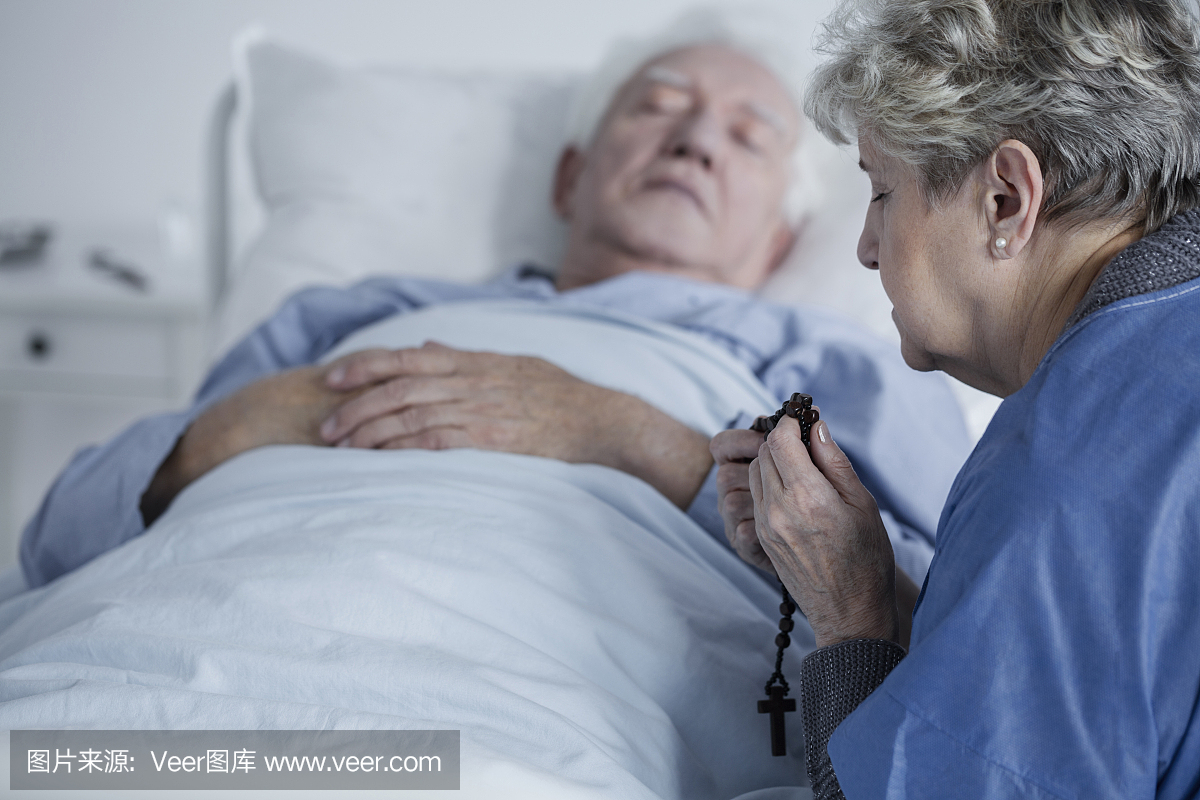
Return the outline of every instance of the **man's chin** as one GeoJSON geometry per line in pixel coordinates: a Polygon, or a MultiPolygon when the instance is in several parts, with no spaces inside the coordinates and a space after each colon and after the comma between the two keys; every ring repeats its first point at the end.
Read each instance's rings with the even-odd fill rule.
{"type": "Polygon", "coordinates": [[[697,202],[681,192],[673,191],[647,192],[630,199],[619,213],[618,224],[627,229],[631,235],[653,238],[706,237],[713,236],[712,223],[707,214],[697,202]]]}
{"type": "Polygon", "coordinates": [[[706,268],[711,265],[716,248],[711,245],[710,236],[706,226],[666,224],[656,229],[645,225],[638,225],[636,229],[620,231],[613,239],[620,243],[620,249],[639,260],[663,265],[663,267],[684,270],[695,268],[706,268]]]}

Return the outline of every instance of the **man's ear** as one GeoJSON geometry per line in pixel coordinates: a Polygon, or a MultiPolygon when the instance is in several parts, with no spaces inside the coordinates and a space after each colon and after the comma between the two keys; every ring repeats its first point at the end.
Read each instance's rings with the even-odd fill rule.
{"type": "Polygon", "coordinates": [[[585,156],[573,145],[569,145],[562,151],[555,170],[552,193],[552,204],[557,214],[564,220],[570,222],[573,211],[573,196],[586,162],[585,156]]]}
{"type": "Polygon", "coordinates": [[[1044,187],[1040,163],[1030,148],[1018,140],[1009,139],[1001,142],[982,167],[983,197],[984,207],[982,211],[989,230],[990,241],[987,246],[994,257],[1002,259],[1012,258],[1018,255],[1032,237],[1042,204],[1044,187]]]}

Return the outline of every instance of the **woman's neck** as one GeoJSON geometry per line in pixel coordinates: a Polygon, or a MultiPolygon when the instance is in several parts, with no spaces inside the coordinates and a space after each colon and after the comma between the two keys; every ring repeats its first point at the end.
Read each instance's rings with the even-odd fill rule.
{"type": "Polygon", "coordinates": [[[1019,360],[1019,386],[1027,382],[1049,349],[1062,333],[1067,322],[1101,272],[1117,254],[1141,238],[1141,227],[1126,224],[1095,224],[1043,237],[1043,243],[1048,245],[1046,253],[1041,258],[1034,254],[1023,290],[1030,301],[1025,306],[1031,310],[1026,325],[1019,360]]]}

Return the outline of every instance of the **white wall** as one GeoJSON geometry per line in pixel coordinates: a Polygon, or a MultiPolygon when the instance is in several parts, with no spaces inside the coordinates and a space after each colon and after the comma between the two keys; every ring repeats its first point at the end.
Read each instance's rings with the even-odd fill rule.
{"type": "Polygon", "coordinates": [[[177,206],[196,215],[201,208],[203,134],[210,105],[229,75],[229,40],[236,31],[253,22],[321,51],[355,61],[385,61],[456,67],[515,68],[588,67],[613,35],[659,25],[686,5],[688,0],[436,0],[33,0],[0,0],[0,218],[47,218],[52,220],[151,224],[165,205],[177,206]]]}

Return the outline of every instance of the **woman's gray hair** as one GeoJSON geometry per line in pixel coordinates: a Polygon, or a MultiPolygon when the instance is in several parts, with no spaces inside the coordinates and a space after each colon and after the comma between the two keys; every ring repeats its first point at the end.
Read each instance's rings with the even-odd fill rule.
{"type": "Polygon", "coordinates": [[[805,112],[824,135],[843,145],[856,136],[915,168],[926,200],[932,205],[949,197],[1004,139],[1017,139],[1031,148],[1041,163],[1045,186],[1042,219],[1076,225],[1090,220],[1121,219],[1153,232],[1174,214],[1200,206],[1200,38],[1193,0],[846,0],[826,23],[819,51],[830,57],[815,73],[805,98],[805,112]]]}
{"type": "MultiPolygon", "coordinates": [[[[574,95],[567,122],[567,141],[582,150],[589,146],[609,107],[623,85],[649,61],[684,48],[709,44],[722,45],[750,57],[771,71],[794,100],[798,111],[802,106],[803,90],[811,64],[802,15],[785,12],[786,6],[751,2],[718,6],[703,6],[687,10],[663,29],[649,36],[624,38],[614,43],[595,70],[583,81],[574,95]]],[[[785,214],[793,225],[820,203],[820,192],[814,181],[814,173],[807,148],[799,145],[794,152],[788,193],[785,197],[785,214]]]]}

